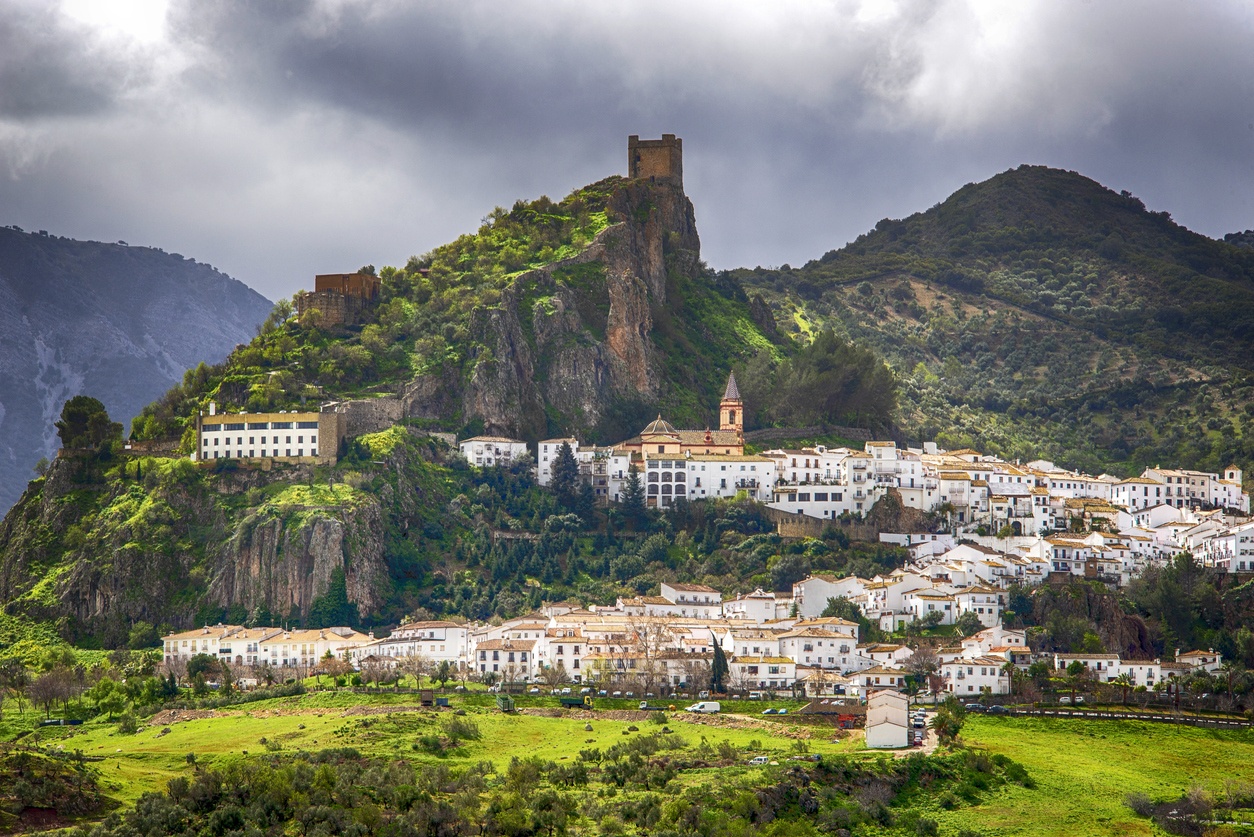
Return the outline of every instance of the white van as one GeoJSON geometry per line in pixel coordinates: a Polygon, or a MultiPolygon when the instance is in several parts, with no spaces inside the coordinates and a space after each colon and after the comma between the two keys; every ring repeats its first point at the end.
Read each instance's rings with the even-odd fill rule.
{"type": "Polygon", "coordinates": [[[765,765],[769,763],[769,756],[756,756],[748,761],[748,764],[753,765],[765,765]]]}
{"type": "Polygon", "coordinates": [[[711,714],[720,712],[720,703],[716,701],[702,701],[685,708],[685,711],[690,712],[711,714]]]}

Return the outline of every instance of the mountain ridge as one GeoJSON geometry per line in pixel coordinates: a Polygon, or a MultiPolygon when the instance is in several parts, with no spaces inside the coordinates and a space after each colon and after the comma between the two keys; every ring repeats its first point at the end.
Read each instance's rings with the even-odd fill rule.
{"type": "Polygon", "coordinates": [[[1127,474],[1165,460],[1219,471],[1234,458],[1254,458],[1254,436],[1245,431],[1254,396],[1247,348],[1254,333],[1254,252],[1199,235],[1175,224],[1167,212],[1150,212],[1129,192],[1117,193],[1077,173],[1037,166],[1022,166],[960,189],[933,208],[902,219],[882,219],[872,232],[797,269],[737,269],[728,275],[770,300],[777,319],[800,335],[799,318],[810,327],[829,326],[886,357],[902,379],[902,430],[913,438],[937,438],[953,447],[977,447],[1012,458],[1045,456],[1074,467],[1127,474]]]}
{"type": "Polygon", "coordinates": [[[215,268],[152,248],[82,241],[0,227],[0,508],[8,508],[19,497],[38,458],[56,456],[57,442],[53,425],[65,401],[80,392],[99,397],[115,417],[127,420],[199,362],[223,357],[240,342],[247,342],[272,305],[268,300],[215,268]]]}

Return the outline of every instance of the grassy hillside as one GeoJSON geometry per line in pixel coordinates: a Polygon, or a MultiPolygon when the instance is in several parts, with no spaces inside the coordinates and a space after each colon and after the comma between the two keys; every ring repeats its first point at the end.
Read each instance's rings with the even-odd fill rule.
{"type": "Polygon", "coordinates": [[[1132,195],[1116,193],[1073,172],[1025,166],[963,188],[941,204],[903,220],[886,219],[856,241],[800,268],[737,270],[730,275],[767,297],[782,328],[799,336],[825,324],[886,356],[902,381],[900,424],[910,437],[938,438],[952,447],[973,446],[1011,457],[1045,457],[1091,470],[1132,473],[1146,465],[1173,462],[1217,471],[1233,460],[1253,460],[1254,368],[1248,349],[1254,334],[1254,251],[1199,236],[1175,224],[1165,212],[1150,212],[1132,195]]]}
{"type": "Polygon", "coordinates": [[[431,426],[470,433],[489,428],[533,439],[578,430],[600,442],[616,441],[635,432],[660,409],[681,426],[705,426],[712,418],[729,368],[757,352],[783,358],[792,348],[755,322],[748,298],[732,282],[716,282],[700,262],[691,206],[675,186],[640,184],[614,176],[576,191],[558,203],[545,197],[491,212],[480,229],[399,266],[379,269],[383,297],[362,323],[347,327],[324,327],[316,315],[299,322],[282,302],[256,339],[232,353],[223,364],[189,370],[182,384],[143,411],[132,426],[139,439],[180,438],[188,445],[188,418],[215,399],[222,409],[261,411],[396,392],[416,383],[424,389],[422,415],[431,426]],[[664,276],[640,298],[621,295],[654,279],[621,274],[641,265],[664,276]],[[485,411],[483,401],[506,403],[505,413],[485,411]],[[616,224],[623,232],[616,238],[597,237],[616,224]],[[590,401],[601,408],[590,422],[584,412],[590,401]],[[638,357],[631,354],[632,340],[643,345],[638,357]]]}

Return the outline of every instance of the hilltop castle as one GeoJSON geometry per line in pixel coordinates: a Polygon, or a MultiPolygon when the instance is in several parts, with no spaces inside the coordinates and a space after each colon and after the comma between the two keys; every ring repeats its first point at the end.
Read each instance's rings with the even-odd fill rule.
{"type": "Polygon", "coordinates": [[[347,325],[356,322],[362,312],[377,301],[381,290],[381,283],[378,277],[364,273],[347,274],[324,274],[315,276],[315,291],[296,294],[295,301],[298,317],[303,319],[307,312],[316,310],[320,313],[319,326],[347,325]]]}
{"type": "Polygon", "coordinates": [[[638,135],[630,135],[628,139],[628,176],[632,179],[646,178],[672,180],[682,188],[682,140],[671,134],[664,134],[660,140],[640,140],[638,135]]]}

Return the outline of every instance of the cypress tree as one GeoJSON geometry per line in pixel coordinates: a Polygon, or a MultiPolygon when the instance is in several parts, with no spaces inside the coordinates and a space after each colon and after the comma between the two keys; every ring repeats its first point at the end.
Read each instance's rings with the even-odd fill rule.
{"type": "Polygon", "coordinates": [[[711,630],[714,650],[711,671],[711,690],[716,693],[725,693],[725,683],[729,673],[729,666],[725,653],[711,630]]]}

